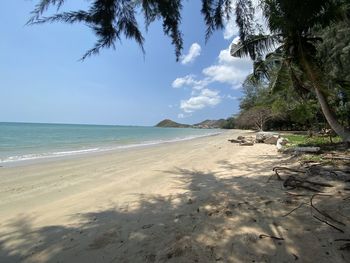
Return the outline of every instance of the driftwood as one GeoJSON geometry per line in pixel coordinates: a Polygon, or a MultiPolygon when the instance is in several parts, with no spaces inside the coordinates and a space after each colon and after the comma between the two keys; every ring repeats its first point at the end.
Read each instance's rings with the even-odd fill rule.
{"type": "Polygon", "coordinates": [[[309,205],[306,203],[301,203],[299,206],[291,210],[291,211],[284,215],[281,216],[284,217],[285,217],[291,214],[295,211],[302,207],[304,205],[309,205]]]}
{"type": "Polygon", "coordinates": [[[289,194],[290,195],[299,197],[300,196],[310,196],[307,194],[299,194],[290,192],[286,191],[288,192],[285,192],[285,194],[289,194]]]}
{"type": "Polygon", "coordinates": [[[234,143],[239,143],[240,146],[252,146],[254,145],[254,141],[253,137],[248,137],[238,136],[237,139],[228,139],[229,142],[234,143]]]}
{"type": "Polygon", "coordinates": [[[229,139],[228,140],[229,142],[234,143],[241,143],[242,141],[243,140],[229,139]]]}
{"type": "MultiPolygon", "coordinates": [[[[308,167],[307,166],[307,170],[311,175],[314,174],[324,175],[327,174],[337,176],[339,175],[334,171],[334,168],[331,169],[322,167],[322,166],[318,164],[316,165],[312,165],[308,167]]],[[[342,172],[341,170],[337,169],[337,171],[342,172]]]]}
{"type": "Polygon", "coordinates": [[[243,146],[252,146],[255,144],[252,142],[242,142],[238,145],[243,146]]]}
{"type": "Polygon", "coordinates": [[[307,173],[304,171],[300,170],[291,168],[283,167],[274,167],[273,170],[275,173],[275,174],[279,180],[282,180],[281,176],[279,175],[278,171],[283,170],[289,171],[297,173],[307,173]]]}
{"type": "MultiPolygon", "coordinates": [[[[324,219],[322,219],[318,217],[315,215],[313,215],[313,217],[321,222],[322,222],[337,230],[342,233],[344,233],[344,231],[338,227],[328,221],[327,220],[327,219],[336,223],[342,226],[346,226],[344,223],[336,219],[331,216],[326,212],[322,211],[317,207],[315,205],[313,202],[313,199],[317,196],[325,196],[330,197],[334,195],[322,194],[313,194],[310,198],[309,203],[303,203],[299,204],[296,208],[292,209],[291,211],[281,217],[285,217],[291,214],[295,211],[302,207],[302,206],[307,205],[311,207],[313,209],[318,213],[324,217],[324,219]]],[[[341,241],[341,239],[338,240],[341,241]]]]}
{"type": "MultiPolygon", "coordinates": [[[[272,176],[276,176],[278,180],[283,181],[283,186],[288,189],[293,189],[300,188],[311,191],[317,193],[310,195],[300,194],[288,192],[285,192],[286,194],[297,197],[300,196],[310,196],[309,202],[301,202],[298,206],[294,208],[291,211],[281,216],[284,217],[288,216],[297,210],[306,205],[311,207],[311,215],[317,220],[329,226],[342,233],[345,233],[342,227],[346,227],[345,223],[342,222],[335,218],[325,211],[317,207],[313,200],[318,196],[330,197],[335,195],[322,194],[323,188],[329,187],[333,187],[333,185],[328,183],[312,181],[306,179],[305,176],[306,175],[320,174],[320,171],[312,171],[310,168],[305,170],[302,170],[284,167],[273,167],[274,174],[270,176],[269,181],[272,176]],[[287,171],[289,174],[285,180],[279,173],[281,171],[287,171]],[[298,175],[304,175],[299,177],[298,175]]],[[[345,200],[350,199],[350,195],[342,199],[345,200]]],[[[344,249],[350,249],[350,242],[349,247],[345,245],[344,249]]],[[[330,170],[328,174],[333,174],[330,170]]],[[[339,176],[335,172],[334,175],[339,176]]]]}
{"type": "Polygon", "coordinates": [[[304,179],[299,179],[294,176],[290,175],[284,182],[283,185],[285,188],[290,187],[290,189],[301,188],[312,191],[317,192],[323,192],[319,189],[315,187],[333,187],[333,185],[326,183],[317,182],[311,181],[304,179]]]}
{"type": "Polygon", "coordinates": [[[259,237],[260,239],[265,238],[269,238],[279,240],[284,240],[284,238],[273,236],[264,234],[260,234],[259,237]]]}
{"type": "Polygon", "coordinates": [[[320,151],[320,147],[296,147],[292,149],[297,152],[312,153],[316,153],[320,151]]]}
{"type": "Polygon", "coordinates": [[[318,220],[332,227],[342,233],[343,233],[345,232],[341,229],[328,222],[325,220],[323,220],[314,215],[313,217],[318,220]]]}
{"type": "Polygon", "coordinates": [[[333,156],[324,156],[321,158],[326,159],[341,160],[350,161],[350,157],[333,156]]]}
{"type": "Polygon", "coordinates": [[[319,153],[321,149],[319,148],[321,147],[289,147],[291,148],[282,149],[282,148],[279,150],[283,153],[287,153],[285,154],[292,153],[296,154],[301,153],[319,153]]]}
{"type": "Polygon", "coordinates": [[[314,194],[310,199],[310,203],[311,207],[315,209],[318,213],[324,216],[324,217],[329,219],[343,226],[345,226],[345,224],[344,223],[337,220],[332,217],[327,213],[319,210],[313,203],[314,202],[312,202],[315,196],[331,196],[333,195],[329,195],[321,194],[323,195],[318,194],[314,194]]]}
{"type": "Polygon", "coordinates": [[[323,192],[317,187],[333,187],[333,185],[327,183],[315,182],[300,178],[297,178],[293,175],[288,176],[285,180],[283,180],[279,173],[279,171],[283,170],[295,173],[296,174],[307,174],[312,172],[309,170],[304,171],[302,170],[284,167],[274,167],[273,170],[275,174],[270,176],[267,182],[269,182],[271,178],[275,175],[279,181],[284,181],[283,185],[286,189],[288,187],[291,189],[300,188],[304,188],[304,189],[316,192],[323,192]]]}
{"type": "Polygon", "coordinates": [[[274,167],[273,170],[275,173],[274,175],[271,175],[267,181],[268,183],[275,174],[277,178],[277,179],[281,181],[283,180],[281,176],[280,176],[278,171],[281,170],[285,170],[294,172],[299,173],[304,173],[303,171],[295,169],[284,167],[274,167]]]}
{"type": "Polygon", "coordinates": [[[275,171],[280,170],[285,170],[294,172],[299,173],[305,173],[305,171],[300,170],[291,168],[283,167],[275,167],[274,166],[273,171],[277,172],[275,171]]]}
{"type": "Polygon", "coordinates": [[[338,249],[341,250],[350,250],[350,243],[347,243],[343,245],[338,249]]]}

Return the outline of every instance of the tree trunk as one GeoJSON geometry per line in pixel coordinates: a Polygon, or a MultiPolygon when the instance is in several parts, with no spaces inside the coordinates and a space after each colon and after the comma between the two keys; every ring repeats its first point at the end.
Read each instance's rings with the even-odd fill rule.
{"type": "Polygon", "coordinates": [[[336,134],[340,136],[343,141],[349,143],[350,141],[350,131],[348,130],[338,122],[336,116],[330,107],[327,101],[326,97],[322,91],[322,85],[317,73],[312,64],[306,59],[304,54],[302,52],[301,57],[301,61],[304,69],[315,90],[316,96],[321,107],[323,113],[330,127],[334,130],[336,134]]]}
{"type": "Polygon", "coordinates": [[[350,132],[343,126],[338,122],[335,115],[331,109],[323,93],[317,88],[315,88],[315,92],[323,113],[328,123],[333,130],[341,137],[344,142],[350,142],[350,132]]]}

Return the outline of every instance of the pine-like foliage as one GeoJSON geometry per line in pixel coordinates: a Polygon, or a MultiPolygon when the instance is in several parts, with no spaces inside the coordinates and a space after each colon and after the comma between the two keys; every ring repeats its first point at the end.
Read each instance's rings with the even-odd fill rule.
{"type": "MultiPolygon", "coordinates": [[[[90,3],[88,10],[82,10],[63,12],[59,12],[64,4],[67,0],[40,0],[33,11],[27,24],[37,24],[58,22],[62,22],[71,24],[76,23],[83,23],[92,29],[97,38],[95,46],[86,52],[83,59],[91,55],[99,53],[102,48],[115,48],[116,42],[121,40],[122,37],[133,39],[139,44],[144,53],[143,45],[145,40],[136,18],[140,11],[143,14],[146,28],[156,20],[161,20],[164,33],[170,37],[175,49],[176,58],[179,59],[183,46],[183,36],[180,28],[181,20],[182,0],[86,0],[90,3]],[[57,8],[57,13],[51,16],[45,16],[45,12],[52,7],[57,8]]],[[[208,39],[214,30],[223,28],[226,21],[230,19],[233,12],[233,6],[236,0],[202,0],[202,7],[201,11],[207,26],[206,39],[208,39]]],[[[247,11],[236,7],[236,11],[242,14],[242,17],[247,15],[247,11]]],[[[250,2],[250,0],[238,0],[237,4],[241,5],[241,2],[250,2]]],[[[244,18],[241,23],[247,23],[248,18],[244,18]]]]}
{"type": "Polygon", "coordinates": [[[139,10],[143,11],[146,27],[152,22],[157,19],[162,19],[163,23],[163,30],[166,35],[170,36],[175,47],[176,58],[179,58],[183,44],[182,35],[179,28],[181,20],[181,11],[182,7],[181,0],[164,1],[148,0],[139,1],[133,0],[96,0],[92,1],[88,10],[81,10],[58,13],[48,17],[43,16],[48,9],[53,6],[59,11],[66,0],[41,0],[33,11],[32,16],[27,24],[37,24],[59,22],[72,23],[83,23],[93,30],[97,37],[97,41],[94,47],[86,52],[83,59],[91,55],[96,54],[103,48],[115,48],[116,41],[121,40],[122,36],[133,39],[139,44],[143,51],[144,39],[136,18],[139,10]]]}

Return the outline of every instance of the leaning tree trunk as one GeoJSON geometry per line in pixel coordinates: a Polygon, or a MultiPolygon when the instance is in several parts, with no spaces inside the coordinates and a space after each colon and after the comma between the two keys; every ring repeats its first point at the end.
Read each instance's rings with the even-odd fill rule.
{"type": "Polygon", "coordinates": [[[323,113],[330,127],[334,130],[337,135],[339,135],[344,142],[350,143],[350,131],[345,128],[344,126],[339,123],[334,112],[332,110],[322,90],[322,83],[317,73],[318,72],[316,65],[304,57],[306,56],[302,53],[301,59],[302,65],[304,69],[306,74],[311,82],[315,90],[316,96],[321,107],[323,113]]]}
{"type": "Polygon", "coordinates": [[[342,125],[337,120],[335,115],[331,109],[323,93],[317,88],[315,88],[315,92],[323,113],[328,123],[333,130],[341,137],[344,142],[350,142],[350,131],[349,131],[342,125]]]}

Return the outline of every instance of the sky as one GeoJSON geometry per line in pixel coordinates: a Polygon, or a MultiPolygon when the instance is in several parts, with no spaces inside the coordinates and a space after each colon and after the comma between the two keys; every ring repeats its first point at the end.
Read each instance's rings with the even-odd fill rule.
{"type": "MultiPolygon", "coordinates": [[[[117,43],[115,50],[104,49],[99,55],[90,57],[82,62],[79,60],[85,52],[94,45],[96,38],[89,28],[80,24],[70,25],[61,23],[30,26],[25,25],[34,7],[38,0],[13,0],[0,2],[0,32],[2,37],[0,43],[0,90],[1,94],[0,113],[0,122],[74,123],[79,124],[142,125],[151,126],[166,118],[183,123],[193,124],[208,119],[226,118],[238,112],[239,99],[241,95],[241,83],[252,70],[252,62],[247,58],[241,59],[230,57],[229,52],[230,43],[237,40],[237,29],[233,21],[227,23],[224,30],[215,32],[206,44],[205,39],[205,26],[200,11],[201,5],[199,0],[184,1],[181,29],[184,35],[184,50],[179,62],[176,62],[175,51],[170,39],[164,35],[159,21],[152,24],[145,36],[145,56],[135,42],[124,39],[117,43]]],[[[84,9],[88,2],[77,0],[66,0],[66,10],[84,9]]]]}

